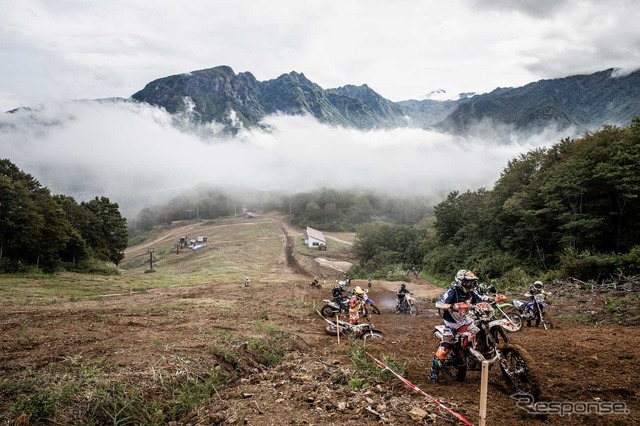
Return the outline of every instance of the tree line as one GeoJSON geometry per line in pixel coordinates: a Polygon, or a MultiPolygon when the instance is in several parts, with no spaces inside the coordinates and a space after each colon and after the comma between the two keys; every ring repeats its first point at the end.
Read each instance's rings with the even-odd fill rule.
{"type": "Polygon", "coordinates": [[[420,258],[422,267],[433,276],[448,280],[457,269],[469,268],[485,279],[498,278],[515,285],[534,277],[549,278],[572,276],[581,279],[602,279],[619,272],[638,274],[640,261],[640,119],[636,118],[629,127],[608,126],[577,139],[565,139],[546,149],[534,149],[510,161],[491,190],[484,189],[450,192],[445,199],[434,207],[435,221],[428,227],[416,230],[406,243],[407,230],[401,227],[386,229],[387,236],[381,237],[380,229],[384,225],[361,227],[354,244],[360,260],[360,267],[369,270],[389,270],[389,262],[408,262],[420,258]],[[412,256],[400,255],[410,247],[412,256]]]}
{"type": "Polygon", "coordinates": [[[0,159],[0,272],[23,272],[34,266],[46,272],[52,272],[60,268],[76,269],[88,267],[93,259],[118,264],[124,257],[124,250],[127,246],[128,239],[126,219],[120,215],[118,203],[112,203],[107,197],[96,197],[92,200],[79,203],[71,197],[63,195],[53,195],[32,176],[24,172],[7,159],[0,159]]]}
{"type": "Polygon", "coordinates": [[[242,214],[243,208],[253,212],[261,213],[275,211],[289,217],[292,224],[304,228],[308,226],[325,231],[355,231],[359,225],[379,220],[400,224],[410,225],[415,224],[432,213],[432,204],[425,198],[402,198],[362,191],[341,191],[325,188],[313,191],[293,194],[230,188],[225,189],[202,185],[175,197],[162,205],[143,209],[131,222],[130,229],[131,234],[148,231],[154,227],[169,224],[175,221],[200,219],[205,220],[242,214]]]}

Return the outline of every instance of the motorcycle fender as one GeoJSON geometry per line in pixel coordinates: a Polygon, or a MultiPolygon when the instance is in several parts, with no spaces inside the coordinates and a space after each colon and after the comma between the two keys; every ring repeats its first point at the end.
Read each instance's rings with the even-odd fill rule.
{"type": "Polygon", "coordinates": [[[515,326],[510,322],[506,319],[502,318],[504,319],[499,319],[491,321],[488,325],[490,329],[496,326],[499,326],[504,329],[508,331],[511,331],[515,329],[515,326]]]}
{"type": "Polygon", "coordinates": [[[470,353],[480,362],[486,361],[485,357],[478,351],[477,350],[473,348],[469,348],[469,353],[470,353]]]}
{"type": "Polygon", "coordinates": [[[527,303],[524,301],[516,299],[513,300],[513,305],[518,309],[522,311],[526,305],[527,303]]]}
{"type": "Polygon", "coordinates": [[[509,307],[513,307],[514,306],[510,303],[500,303],[502,304],[498,304],[497,306],[502,309],[509,307]]]}

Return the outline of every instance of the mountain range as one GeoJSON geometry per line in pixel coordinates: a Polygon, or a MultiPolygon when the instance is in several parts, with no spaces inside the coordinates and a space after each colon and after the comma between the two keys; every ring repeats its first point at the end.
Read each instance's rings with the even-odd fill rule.
{"type": "MultiPolygon", "coordinates": [[[[324,124],[367,130],[406,127],[422,128],[462,136],[482,136],[488,129],[495,134],[496,128],[508,139],[512,133],[534,134],[551,127],[555,130],[571,129],[573,134],[596,130],[606,124],[627,126],[633,117],[640,116],[640,69],[623,75],[613,68],[586,75],[577,75],[533,82],[521,87],[496,89],[486,94],[468,93],[456,100],[409,100],[394,102],[383,97],[365,84],[359,86],[349,85],[337,88],[324,89],[301,73],[291,72],[268,81],[259,81],[249,72],[236,73],[228,66],[217,67],[164,77],[150,82],[141,90],[132,95],[129,101],[141,102],[160,107],[180,118],[177,122],[208,126],[212,124],[227,134],[237,134],[241,129],[268,128],[263,119],[271,114],[298,115],[310,115],[324,124]]],[[[100,102],[124,100],[109,99],[100,102]]]]}
{"type": "Polygon", "coordinates": [[[633,117],[640,115],[640,70],[620,76],[614,68],[587,75],[576,75],[563,78],[543,80],[514,88],[498,88],[489,93],[462,97],[457,100],[410,100],[394,102],[383,97],[365,84],[360,86],[348,85],[338,88],[324,89],[298,72],[285,73],[276,79],[260,82],[249,72],[236,73],[227,65],[161,78],[149,83],[140,91],[132,95],[133,100],[161,107],[170,113],[186,115],[193,123],[219,123],[228,133],[234,133],[243,128],[265,127],[261,121],[270,114],[300,115],[307,114],[326,124],[367,130],[406,127],[428,128],[457,135],[474,135],[488,124],[512,131],[528,133],[538,132],[550,126],[560,129],[573,128],[577,131],[595,130],[605,124],[628,125],[633,117]]]}

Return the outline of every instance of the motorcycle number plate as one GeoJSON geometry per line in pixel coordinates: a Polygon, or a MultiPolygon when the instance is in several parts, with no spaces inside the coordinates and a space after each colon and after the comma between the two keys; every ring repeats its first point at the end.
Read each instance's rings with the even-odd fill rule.
{"type": "Polygon", "coordinates": [[[545,300],[545,296],[542,294],[536,294],[534,297],[534,298],[537,302],[541,302],[545,300]]]}

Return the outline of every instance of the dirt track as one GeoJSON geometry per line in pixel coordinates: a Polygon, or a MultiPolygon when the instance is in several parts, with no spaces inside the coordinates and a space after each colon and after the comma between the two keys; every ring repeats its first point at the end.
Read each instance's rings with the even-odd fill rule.
{"type": "MultiPolygon", "coordinates": [[[[340,275],[335,271],[321,268],[312,258],[287,264],[299,270],[297,282],[285,284],[258,283],[244,290],[235,285],[213,283],[191,287],[177,287],[98,300],[69,301],[43,306],[1,306],[0,313],[0,372],[4,379],[17,380],[35,372],[42,377],[77,370],[78,366],[99,368],[104,379],[151,381],[161,372],[193,371],[206,373],[211,367],[210,341],[213,331],[241,332],[250,323],[265,319],[278,324],[295,337],[299,345],[277,368],[248,370],[242,378],[222,389],[210,402],[185,416],[178,424],[239,424],[262,425],[302,424],[386,424],[405,425],[422,424],[411,419],[409,412],[418,406],[434,414],[435,424],[449,424],[441,413],[425,400],[398,381],[379,381],[362,390],[335,383],[336,373],[355,369],[347,354],[348,342],[324,334],[324,322],[314,311],[330,293],[330,285],[321,290],[309,289],[307,277],[322,273],[329,284],[340,275]],[[384,421],[365,410],[368,406],[383,414],[384,421]],[[304,309],[295,309],[283,300],[298,304],[304,309]],[[164,306],[185,306],[185,309],[163,309],[164,306]]],[[[542,401],[622,401],[631,412],[627,415],[592,415],[539,418],[527,418],[509,397],[497,371],[490,375],[488,425],[640,424],[640,405],[638,391],[640,380],[640,335],[637,328],[614,325],[597,326],[575,322],[560,322],[555,330],[530,329],[511,335],[513,341],[525,347],[536,362],[535,371],[543,389],[542,401]]],[[[433,385],[426,378],[437,342],[430,333],[440,321],[430,300],[442,291],[424,282],[409,283],[408,287],[417,296],[420,313],[415,317],[394,315],[395,291],[399,283],[374,281],[370,295],[383,312],[372,320],[388,339],[370,345],[368,349],[376,355],[391,354],[407,368],[407,379],[477,424],[480,374],[471,371],[465,383],[433,385]]],[[[292,258],[287,245],[296,243],[291,230],[283,246],[284,256],[292,258]]],[[[352,285],[367,285],[364,280],[353,280],[352,285]]]]}

